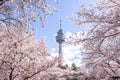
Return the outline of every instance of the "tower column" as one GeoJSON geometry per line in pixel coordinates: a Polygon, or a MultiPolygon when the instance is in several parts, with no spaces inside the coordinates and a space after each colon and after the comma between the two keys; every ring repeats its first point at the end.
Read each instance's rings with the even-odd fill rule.
{"type": "Polygon", "coordinates": [[[59,59],[58,66],[61,66],[63,62],[63,56],[62,47],[62,43],[59,43],[59,58],[58,56],[59,59]]]}
{"type": "Polygon", "coordinates": [[[59,53],[63,52],[62,51],[62,43],[59,43],[59,53]]]}

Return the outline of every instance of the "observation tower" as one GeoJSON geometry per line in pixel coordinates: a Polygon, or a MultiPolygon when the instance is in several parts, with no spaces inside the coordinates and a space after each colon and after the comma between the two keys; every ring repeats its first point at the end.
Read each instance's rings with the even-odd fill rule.
{"type": "Polygon", "coordinates": [[[57,33],[56,40],[56,41],[59,45],[59,51],[58,62],[58,66],[61,66],[63,62],[63,57],[62,46],[63,42],[65,42],[64,34],[62,29],[61,26],[61,19],[60,22],[60,28],[57,33]]]}

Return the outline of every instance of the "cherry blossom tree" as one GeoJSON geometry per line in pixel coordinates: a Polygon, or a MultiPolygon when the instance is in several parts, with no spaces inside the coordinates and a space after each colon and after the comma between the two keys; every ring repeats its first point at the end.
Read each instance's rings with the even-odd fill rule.
{"type": "MultiPolygon", "coordinates": [[[[40,79],[41,72],[46,70],[51,67],[56,63],[56,59],[53,59],[49,53],[47,49],[47,47],[44,41],[42,40],[38,41],[34,39],[34,34],[31,28],[30,24],[35,21],[38,20],[41,22],[42,26],[44,26],[45,18],[46,20],[47,15],[52,15],[54,10],[55,11],[57,10],[52,6],[48,0],[0,0],[0,53],[0,79],[5,80],[36,80],[40,79]]],[[[57,3],[58,3],[57,0],[52,0],[57,3]]]]}
{"type": "MultiPolygon", "coordinates": [[[[47,16],[48,15],[52,15],[54,10],[55,11],[57,10],[50,4],[48,3],[51,3],[47,1],[49,0],[0,0],[0,24],[4,24],[3,23],[6,25],[19,26],[29,27],[28,26],[29,22],[32,23],[30,22],[35,22],[36,20],[40,20],[41,24],[44,25],[45,20],[47,16]]],[[[58,3],[57,0],[52,0],[57,3],[58,3]]]]}
{"type": "Polygon", "coordinates": [[[87,32],[80,33],[80,37],[76,36],[74,37],[70,37],[73,41],[74,42],[78,44],[83,45],[82,51],[81,51],[83,54],[83,63],[85,63],[87,67],[87,68],[91,68],[88,70],[92,70],[90,72],[95,72],[92,74],[93,75],[97,75],[97,77],[101,75],[99,74],[107,74],[107,76],[112,77],[118,77],[120,78],[120,42],[120,1],[118,0],[99,0],[98,3],[95,4],[90,7],[88,7],[82,6],[78,11],[74,21],[75,21],[75,23],[79,25],[84,24],[88,24],[93,27],[87,32]],[[94,70],[98,72],[98,74],[94,71],[94,70]]]}
{"type": "Polygon", "coordinates": [[[32,31],[25,31],[27,30],[23,27],[5,27],[4,26],[0,28],[0,61],[0,79],[3,80],[35,80],[39,80],[40,78],[40,74],[41,72],[46,70],[51,67],[56,63],[56,59],[53,59],[50,55],[47,49],[47,47],[44,41],[42,40],[38,41],[34,39],[32,31]]]}

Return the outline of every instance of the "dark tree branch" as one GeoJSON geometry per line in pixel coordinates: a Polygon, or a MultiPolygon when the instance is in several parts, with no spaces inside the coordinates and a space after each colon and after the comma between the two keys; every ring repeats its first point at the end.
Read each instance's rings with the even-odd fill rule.
{"type": "Polygon", "coordinates": [[[5,61],[2,60],[2,62],[0,66],[0,69],[2,67],[5,62],[5,61]]]}
{"type": "Polygon", "coordinates": [[[120,34],[120,32],[118,32],[113,34],[105,36],[104,35],[105,38],[113,36],[120,34]]]}
{"type": "Polygon", "coordinates": [[[2,6],[5,2],[5,0],[0,0],[0,6],[2,6]]]}
{"type": "Polygon", "coordinates": [[[9,80],[13,80],[13,74],[14,68],[11,68],[11,71],[9,76],[9,80]]]}
{"type": "Polygon", "coordinates": [[[116,73],[113,69],[109,63],[106,63],[113,73],[116,74],[116,73]]]}
{"type": "Polygon", "coordinates": [[[104,70],[108,75],[112,76],[108,71],[104,69],[104,70]]]}
{"type": "Polygon", "coordinates": [[[26,80],[27,80],[40,73],[41,72],[46,70],[51,67],[55,64],[56,60],[55,59],[52,63],[48,64],[47,68],[46,66],[42,66],[40,70],[36,72],[25,78],[23,79],[26,80]]]}

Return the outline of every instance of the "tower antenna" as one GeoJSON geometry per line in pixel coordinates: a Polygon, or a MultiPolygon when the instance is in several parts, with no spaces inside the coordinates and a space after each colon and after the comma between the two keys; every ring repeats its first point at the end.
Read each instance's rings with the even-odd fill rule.
{"type": "Polygon", "coordinates": [[[62,26],[62,20],[60,18],[60,30],[62,26]]]}

